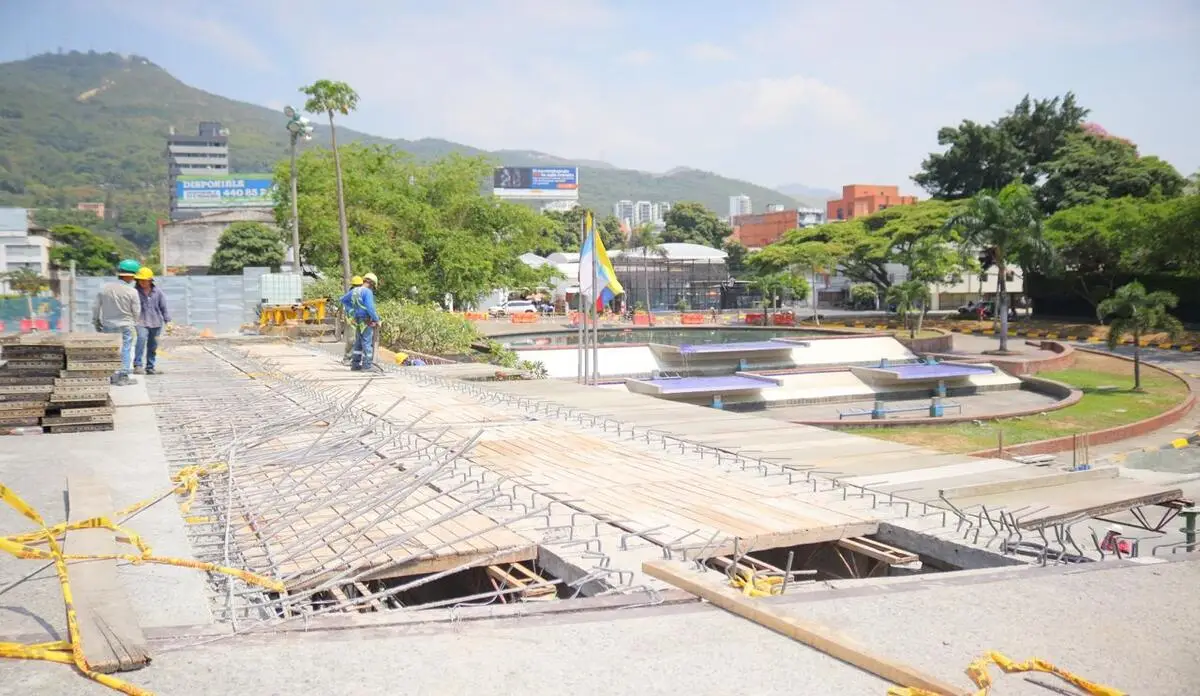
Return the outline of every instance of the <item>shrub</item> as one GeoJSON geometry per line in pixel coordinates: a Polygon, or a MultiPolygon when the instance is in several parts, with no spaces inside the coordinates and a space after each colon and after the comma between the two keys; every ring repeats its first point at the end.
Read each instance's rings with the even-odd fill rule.
{"type": "Polygon", "coordinates": [[[343,296],[344,292],[341,278],[330,277],[326,277],[305,283],[302,290],[302,297],[306,300],[322,298],[326,298],[332,300],[336,300],[343,296]]]}
{"type": "Polygon", "coordinates": [[[380,339],[386,346],[437,355],[463,353],[469,351],[472,344],[482,339],[473,323],[460,316],[443,311],[435,305],[418,304],[406,301],[385,301],[377,304],[381,320],[380,339]]]}

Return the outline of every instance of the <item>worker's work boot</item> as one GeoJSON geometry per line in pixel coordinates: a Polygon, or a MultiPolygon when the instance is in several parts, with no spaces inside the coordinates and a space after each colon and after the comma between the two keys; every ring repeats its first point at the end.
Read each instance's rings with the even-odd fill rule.
{"type": "Polygon", "coordinates": [[[138,382],[127,374],[119,374],[113,376],[110,380],[112,386],[129,386],[136,385],[138,382]]]}

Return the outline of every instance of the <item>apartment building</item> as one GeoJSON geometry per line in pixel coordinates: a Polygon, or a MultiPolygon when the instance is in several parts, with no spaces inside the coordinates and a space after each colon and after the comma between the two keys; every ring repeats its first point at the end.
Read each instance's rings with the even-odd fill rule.
{"type": "Polygon", "coordinates": [[[743,215],[732,218],[731,225],[733,232],[730,237],[750,249],[760,249],[779,240],[789,230],[814,226],[824,222],[824,214],[817,208],[798,208],[796,209],[775,211],[758,214],[743,215]]]}
{"type": "MultiPolygon", "coordinates": [[[[53,245],[47,229],[36,226],[31,222],[29,210],[24,208],[0,208],[0,275],[21,269],[32,269],[44,277],[50,278],[50,249],[53,245]]],[[[8,292],[7,283],[0,277],[0,291],[8,292]]]]}
{"type": "Polygon", "coordinates": [[[752,213],[752,206],[750,196],[743,195],[729,196],[729,219],[732,225],[732,221],[739,216],[748,215],[752,213]]]}
{"type": "Polygon", "coordinates": [[[182,175],[220,176],[229,175],[229,131],[215,121],[200,122],[197,135],[184,135],[176,133],[172,126],[167,139],[166,155],[168,164],[169,207],[171,221],[194,218],[210,210],[178,208],[177,178],[182,175]]]}
{"type": "Polygon", "coordinates": [[[901,196],[897,186],[857,184],[843,186],[842,198],[828,201],[826,207],[826,219],[830,221],[847,220],[869,215],[893,206],[914,204],[918,201],[915,196],[901,196]]]}

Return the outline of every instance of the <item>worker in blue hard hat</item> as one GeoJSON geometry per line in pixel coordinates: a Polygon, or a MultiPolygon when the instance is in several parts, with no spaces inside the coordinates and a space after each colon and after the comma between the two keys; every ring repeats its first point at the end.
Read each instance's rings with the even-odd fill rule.
{"type": "Polygon", "coordinates": [[[363,285],[351,289],[350,296],[351,308],[350,315],[355,324],[355,340],[351,356],[351,371],[369,370],[372,366],[374,356],[375,332],[380,320],[375,304],[374,290],[379,278],[373,273],[363,274],[363,285]]]}
{"type": "Polygon", "coordinates": [[[105,284],[96,296],[93,308],[93,324],[98,332],[120,334],[122,339],[121,352],[121,366],[110,379],[114,386],[125,386],[137,383],[130,376],[134,351],[136,324],[140,314],[141,304],[140,296],[134,286],[135,276],[142,266],[138,261],[131,259],[124,259],[117,266],[117,280],[105,284]]]}

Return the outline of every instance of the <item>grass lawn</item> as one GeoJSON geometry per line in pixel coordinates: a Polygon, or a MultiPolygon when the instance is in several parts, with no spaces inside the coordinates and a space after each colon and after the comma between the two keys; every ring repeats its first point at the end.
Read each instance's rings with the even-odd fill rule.
{"type": "Polygon", "coordinates": [[[985,422],[981,425],[970,422],[940,426],[917,426],[854,430],[857,434],[952,452],[970,452],[995,447],[1001,432],[1006,446],[1105,429],[1145,419],[1166,411],[1186,398],[1187,388],[1174,378],[1143,366],[1142,375],[1143,393],[1133,392],[1132,363],[1102,356],[1079,353],[1075,366],[1066,370],[1042,373],[1037,376],[1069,384],[1082,390],[1084,395],[1080,402],[1067,408],[1039,415],[985,422]],[[1098,390],[1099,387],[1117,387],[1117,390],[1098,390]]]}

